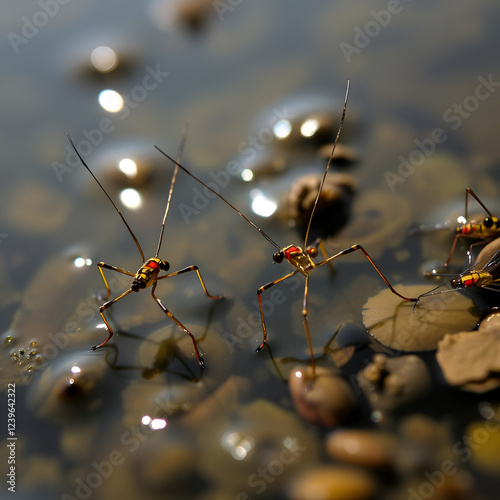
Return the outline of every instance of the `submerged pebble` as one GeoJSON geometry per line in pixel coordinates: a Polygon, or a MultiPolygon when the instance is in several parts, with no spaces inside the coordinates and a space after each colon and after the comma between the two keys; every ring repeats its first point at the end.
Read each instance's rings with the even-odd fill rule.
{"type": "Polygon", "coordinates": [[[344,466],[330,465],[325,465],[301,474],[294,484],[291,490],[291,498],[294,500],[368,500],[373,498],[377,490],[377,483],[370,473],[362,469],[352,468],[344,466]]]}
{"type": "Polygon", "coordinates": [[[202,456],[209,456],[210,460],[200,460],[200,468],[207,479],[232,491],[234,498],[253,498],[264,492],[268,495],[276,495],[283,491],[283,486],[292,480],[301,471],[318,464],[320,447],[317,435],[306,428],[295,414],[285,410],[273,403],[262,399],[258,399],[223,418],[205,423],[204,432],[198,433],[199,449],[202,456]]]}
{"type": "Polygon", "coordinates": [[[417,355],[407,355],[394,358],[390,358],[381,354],[374,355],[373,361],[357,374],[358,382],[373,409],[383,413],[389,412],[399,407],[423,397],[431,389],[431,379],[426,365],[417,355]]]}
{"type": "Polygon", "coordinates": [[[468,425],[465,432],[465,437],[470,444],[470,448],[472,455],[472,459],[476,467],[480,468],[487,471],[492,475],[497,476],[500,472],[500,429],[498,421],[483,421],[481,422],[473,422],[468,425]]]}
{"type": "Polygon", "coordinates": [[[313,379],[311,367],[297,367],[290,372],[289,379],[289,388],[296,411],[305,419],[314,424],[332,427],[343,423],[356,406],[356,399],[353,389],[345,379],[328,369],[318,366],[313,379]]]}
{"type": "Polygon", "coordinates": [[[339,461],[368,468],[381,469],[391,467],[395,459],[395,451],[397,448],[397,440],[392,434],[385,432],[365,430],[358,430],[340,429],[328,435],[326,441],[326,450],[330,457],[339,461]]]}
{"type": "MultiPolygon", "coordinates": [[[[347,195],[352,193],[355,188],[355,181],[349,174],[332,172],[328,175],[323,186],[315,211],[315,216],[321,218],[322,212],[327,211],[330,216],[330,235],[332,231],[331,227],[335,222],[340,223],[344,221],[339,220],[338,212],[347,212],[343,205],[346,200],[347,195]]],[[[295,181],[291,188],[287,201],[289,218],[293,220],[298,224],[302,224],[308,222],[315,201],[317,196],[319,185],[321,181],[321,175],[308,174],[295,181]]]]}
{"type": "Polygon", "coordinates": [[[104,391],[102,385],[108,366],[105,356],[95,353],[76,351],[68,351],[61,354],[57,359],[53,360],[33,382],[29,388],[27,399],[28,407],[35,411],[37,415],[50,419],[55,422],[62,422],[69,421],[76,422],[81,419],[87,418],[88,414],[100,407],[104,399],[104,391]]]}

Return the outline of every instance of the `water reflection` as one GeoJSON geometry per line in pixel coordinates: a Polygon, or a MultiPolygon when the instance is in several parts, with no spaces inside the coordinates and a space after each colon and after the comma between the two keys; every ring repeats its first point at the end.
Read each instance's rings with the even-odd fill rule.
{"type": "Polygon", "coordinates": [[[100,72],[105,73],[109,72],[113,70],[117,67],[118,63],[118,57],[116,53],[112,48],[105,46],[99,46],[92,51],[91,56],[91,62],[95,69],[100,72]]]}
{"type": "Polygon", "coordinates": [[[275,124],[273,128],[274,135],[279,139],[283,139],[289,136],[292,130],[292,126],[290,122],[285,119],[281,119],[283,120],[278,120],[275,124]]]}
{"type": "Polygon", "coordinates": [[[134,178],[137,176],[138,168],[137,170],[137,165],[135,161],[129,158],[125,158],[119,161],[119,169],[129,178],[134,178]]]}
{"type": "Polygon", "coordinates": [[[241,177],[245,182],[249,182],[250,181],[254,178],[254,174],[252,170],[247,168],[248,169],[244,169],[241,173],[241,177]]]}
{"type": "Polygon", "coordinates": [[[254,438],[250,436],[246,437],[237,432],[226,432],[221,439],[221,444],[223,448],[231,454],[231,456],[237,460],[243,460],[253,448],[255,443],[254,438]]]}
{"type": "Polygon", "coordinates": [[[92,265],[92,260],[88,258],[78,257],[74,259],[74,265],[77,267],[84,267],[85,265],[90,266],[92,265]]]}
{"type": "Polygon", "coordinates": [[[123,204],[128,208],[133,209],[139,209],[142,205],[142,198],[138,191],[132,188],[128,188],[120,191],[120,199],[123,204]]]}
{"type": "Polygon", "coordinates": [[[305,137],[311,137],[316,133],[319,128],[319,124],[318,120],[314,119],[306,119],[308,120],[304,121],[300,129],[301,134],[305,137]]]}
{"type": "Polygon", "coordinates": [[[124,102],[122,97],[119,93],[115,91],[110,89],[105,90],[101,91],[98,97],[98,101],[102,108],[109,112],[114,113],[118,112],[123,108],[124,102]]]}
{"type": "Polygon", "coordinates": [[[253,200],[251,206],[254,213],[263,217],[270,217],[277,209],[278,205],[275,201],[268,198],[259,190],[255,189],[250,193],[253,200]]]}

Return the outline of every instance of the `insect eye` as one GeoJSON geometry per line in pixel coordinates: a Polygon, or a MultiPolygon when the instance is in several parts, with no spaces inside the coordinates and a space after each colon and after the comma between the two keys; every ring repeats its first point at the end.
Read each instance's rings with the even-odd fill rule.
{"type": "Polygon", "coordinates": [[[273,254],[273,262],[276,263],[281,263],[283,260],[284,256],[282,251],[281,251],[273,254]]]}
{"type": "Polygon", "coordinates": [[[170,267],[169,263],[166,261],[161,261],[159,265],[160,269],[167,272],[170,267]]]}
{"type": "Polygon", "coordinates": [[[483,221],[483,225],[488,228],[492,227],[493,223],[494,222],[492,218],[488,217],[486,217],[483,221]]]}
{"type": "Polygon", "coordinates": [[[307,249],[307,254],[313,258],[314,258],[318,256],[318,249],[315,247],[311,247],[307,249]]]}

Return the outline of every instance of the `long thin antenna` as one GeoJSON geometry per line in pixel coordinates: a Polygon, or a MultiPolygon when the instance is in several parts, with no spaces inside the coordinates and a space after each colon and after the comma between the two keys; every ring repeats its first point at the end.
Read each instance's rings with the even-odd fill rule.
{"type": "Polygon", "coordinates": [[[269,236],[260,228],[255,224],[240,211],[229,202],[225,198],[194,175],[179,163],[172,158],[166,153],[157,146],[154,147],[172,162],[207,189],[217,196],[234,210],[245,220],[252,226],[262,234],[267,240],[279,250],[282,248],[269,236]]]}
{"type": "MultiPolygon", "coordinates": [[[[164,232],[164,229],[170,205],[175,183],[178,170],[178,165],[176,165],[173,175],[169,191],[167,203],[160,232],[158,244],[155,256],[157,258],[159,254],[163,236],[164,232]]],[[[183,133],[180,146],[178,152],[177,161],[180,162],[181,158],[183,152],[187,134],[187,124],[185,124],[183,129],[183,133]]]]}
{"type": "Polygon", "coordinates": [[[136,237],[120,211],[107,192],[91,170],[81,156],[76,147],[69,134],[66,132],[67,137],[71,145],[75,151],[82,163],[89,172],[105,194],[121,218],[127,228],[133,239],[140,253],[143,262],[145,262],[144,254],[140,245],[136,237]]]}
{"type": "Polygon", "coordinates": [[[328,171],[331,163],[333,159],[333,155],[340,136],[345,117],[350,85],[350,81],[348,79],[345,98],[341,120],[328,162],[320,184],[318,190],[317,196],[312,209],[308,224],[304,242],[304,248],[307,248],[307,243],[309,235],[311,225],[316,208],[328,171]]]}

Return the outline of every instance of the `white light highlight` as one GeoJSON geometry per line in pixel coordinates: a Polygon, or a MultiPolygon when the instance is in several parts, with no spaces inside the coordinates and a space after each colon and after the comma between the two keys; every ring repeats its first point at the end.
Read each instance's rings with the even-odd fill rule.
{"type": "Polygon", "coordinates": [[[263,217],[268,217],[272,215],[276,210],[278,206],[276,202],[267,198],[258,190],[255,190],[250,193],[253,198],[251,206],[254,213],[263,217]]]}
{"type": "Polygon", "coordinates": [[[111,89],[107,89],[100,92],[98,99],[98,101],[102,108],[109,112],[114,113],[120,111],[123,107],[124,103],[123,99],[119,93],[111,89]]]}
{"type": "Polygon", "coordinates": [[[274,124],[273,128],[273,132],[275,136],[279,139],[283,139],[289,136],[292,130],[292,126],[290,122],[285,119],[281,119],[283,120],[279,120],[274,124]]]}
{"type": "Polygon", "coordinates": [[[126,207],[131,209],[135,209],[139,208],[142,204],[142,198],[138,191],[132,188],[127,188],[120,192],[120,200],[126,207]]]}
{"type": "Polygon", "coordinates": [[[241,179],[247,182],[251,181],[254,177],[254,174],[252,170],[250,169],[244,169],[241,173],[241,179]]]}
{"type": "Polygon", "coordinates": [[[86,259],[85,259],[81,257],[77,257],[74,261],[74,265],[77,267],[82,267],[86,265],[88,266],[92,265],[92,260],[88,258],[86,259]]]}
{"type": "Polygon", "coordinates": [[[132,159],[128,158],[123,158],[125,159],[120,160],[118,165],[120,170],[129,178],[135,178],[137,175],[137,164],[132,159]]]}
{"type": "Polygon", "coordinates": [[[160,430],[166,427],[167,425],[167,421],[163,419],[153,419],[149,425],[150,428],[154,430],[160,430]]]}
{"type": "Polygon", "coordinates": [[[310,137],[314,135],[317,131],[319,128],[319,122],[315,119],[309,119],[305,121],[304,121],[300,129],[301,134],[305,137],[310,137]]]}
{"type": "Polygon", "coordinates": [[[111,71],[117,67],[118,61],[118,57],[116,53],[112,48],[105,46],[99,46],[92,51],[91,56],[91,62],[97,71],[105,73],[111,71]]]}
{"type": "Polygon", "coordinates": [[[76,366],[73,366],[70,370],[73,374],[77,374],[81,372],[81,368],[75,365],[76,366]]]}
{"type": "Polygon", "coordinates": [[[227,432],[222,436],[221,440],[221,444],[224,449],[229,452],[234,459],[238,460],[242,460],[246,457],[253,447],[255,442],[254,438],[250,436],[246,437],[242,436],[237,432],[227,432]]]}

